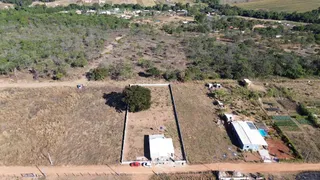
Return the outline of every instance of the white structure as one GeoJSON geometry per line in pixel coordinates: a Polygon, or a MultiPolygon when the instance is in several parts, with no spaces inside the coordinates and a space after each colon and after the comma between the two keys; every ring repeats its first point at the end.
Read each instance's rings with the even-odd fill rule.
{"type": "Polygon", "coordinates": [[[263,150],[265,149],[261,150],[258,151],[264,163],[271,163],[272,161],[271,156],[270,158],[269,151],[267,150],[263,150]]]}
{"type": "Polygon", "coordinates": [[[234,115],[232,114],[225,113],[224,115],[227,121],[228,122],[232,122],[234,119],[234,115]]]}
{"type": "Polygon", "coordinates": [[[149,136],[150,156],[152,161],[161,162],[169,161],[174,159],[174,148],[172,138],[165,138],[163,134],[159,134],[161,135],[149,135],[149,136]]]}
{"type": "Polygon", "coordinates": [[[224,108],[224,105],[221,101],[217,100],[216,100],[215,104],[217,104],[219,108],[224,108]]]}
{"type": "Polygon", "coordinates": [[[268,146],[267,142],[266,142],[253,123],[254,122],[248,121],[234,121],[230,124],[232,124],[233,130],[237,139],[241,149],[246,151],[248,150],[257,151],[262,149],[268,146]]]}
{"type": "Polygon", "coordinates": [[[248,79],[245,79],[243,80],[246,85],[250,86],[252,83],[253,82],[248,79]]]}

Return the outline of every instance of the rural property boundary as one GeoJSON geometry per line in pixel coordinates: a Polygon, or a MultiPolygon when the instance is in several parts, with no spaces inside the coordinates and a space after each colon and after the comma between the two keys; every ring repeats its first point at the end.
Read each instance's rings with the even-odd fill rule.
{"type": "MultiPolygon", "coordinates": [[[[171,101],[172,103],[175,120],[177,128],[177,130],[181,147],[182,155],[183,160],[179,161],[175,161],[183,165],[187,163],[187,156],[185,151],[184,144],[181,131],[180,125],[176,109],[173,92],[172,93],[172,88],[170,84],[129,84],[129,87],[132,86],[154,87],[168,86],[170,94],[171,101]]],[[[127,125],[129,110],[129,105],[127,105],[126,109],[124,126],[123,135],[121,152],[120,163],[123,164],[129,164],[133,161],[125,161],[124,158],[124,149],[126,142],[126,135],[127,125]]]]}

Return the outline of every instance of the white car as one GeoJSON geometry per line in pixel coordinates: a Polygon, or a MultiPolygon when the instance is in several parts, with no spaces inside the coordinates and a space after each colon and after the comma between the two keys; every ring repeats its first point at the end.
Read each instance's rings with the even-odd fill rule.
{"type": "Polygon", "coordinates": [[[149,162],[144,162],[140,164],[144,167],[151,167],[151,163],[149,162]]]}

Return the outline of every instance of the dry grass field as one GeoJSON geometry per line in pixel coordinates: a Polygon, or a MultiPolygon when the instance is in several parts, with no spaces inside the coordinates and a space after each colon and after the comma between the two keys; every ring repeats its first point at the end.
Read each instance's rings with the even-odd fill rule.
{"type": "Polygon", "coordinates": [[[124,149],[124,160],[135,160],[139,157],[143,157],[145,154],[144,148],[149,148],[145,146],[146,136],[156,134],[164,134],[168,138],[172,138],[175,149],[175,160],[182,160],[181,147],[173,111],[172,102],[170,97],[169,88],[166,86],[163,87],[147,87],[151,90],[152,104],[150,109],[144,111],[133,113],[129,113],[128,116],[127,126],[126,143],[124,149]],[[164,130],[160,129],[160,127],[164,127],[164,130]]]}
{"type": "Polygon", "coordinates": [[[219,117],[212,103],[213,101],[206,95],[207,91],[203,82],[198,83],[188,83],[173,85],[173,91],[177,108],[177,110],[185,147],[188,160],[191,163],[203,163],[234,160],[238,158],[232,155],[232,151],[234,152],[236,148],[232,143],[224,127],[218,127],[216,122],[219,117]],[[222,156],[226,154],[226,159],[222,156]]]}
{"type": "Polygon", "coordinates": [[[152,62],[153,65],[163,71],[177,69],[185,69],[186,67],[187,59],[185,55],[183,47],[181,44],[182,38],[179,38],[167,35],[163,33],[156,32],[148,27],[144,30],[137,30],[136,32],[132,32],[124,38],[119,41],[117,45],[113,47],[113,51],[105,55],[104,59],[101,61],[103,65],[107,65],[121,61],[126,62],[132,64],[135,68],[135,72],[144,71],[139,67],[137,66],[138,62],[145,60],[152,62]],[[146,31],[153,31],[151,32],[144,32],[146,31]]]}
{"type": "MultiPolygon", "coordinates": [[[[249,9],[257,10],[259,9],[277,11],[283,11],[292,12],[296,11],[299,12],[303,12],[312,10],[317,9],[320,5],[320,1],[318,0],[253,0],[248,2],[244,2],[240,1],[239,3],[233,3],[232,5],[238,6],[242,8],[249,9]]],[[[239,1],[234,1],[237,2],[239,1]]]]}
{"type": "Polygon", "coordinates": [[[120,155],[124,113],[119,113],[113,108],[108,106],[103,98],[103,94],[113,91],[122,91],[113,84],[113,87],[95,88],[86,88],[80,91],[75,88],[65,87],[26,89],[13,88],[0,90],[0,165],[49,165],[48,152],[50,155],[54,165],[78,165],[115,163],[119,162],[120,155]]]}

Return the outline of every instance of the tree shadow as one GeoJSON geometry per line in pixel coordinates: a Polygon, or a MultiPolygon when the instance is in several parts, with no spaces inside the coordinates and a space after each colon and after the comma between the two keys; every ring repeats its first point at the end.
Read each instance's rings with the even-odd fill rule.
{"type": "Polygon", "coordinates": [[[115,108],[117,112],[121,113],[121,112],[126,110],[126,103],[122,101],[123,97],[123,94],[118,92],[112,92],[108,94],[104,93],[103,96],[103,97],[106,101],[105,105],[106,104],[110,106],[110,107],[114,107],[115,108]]]}
{"type": "Polygon", "coordinates": [[[149,141],[149,135],[144,135],[144,155],[147,159],[151,160],[150,150],[149,141]]]}

